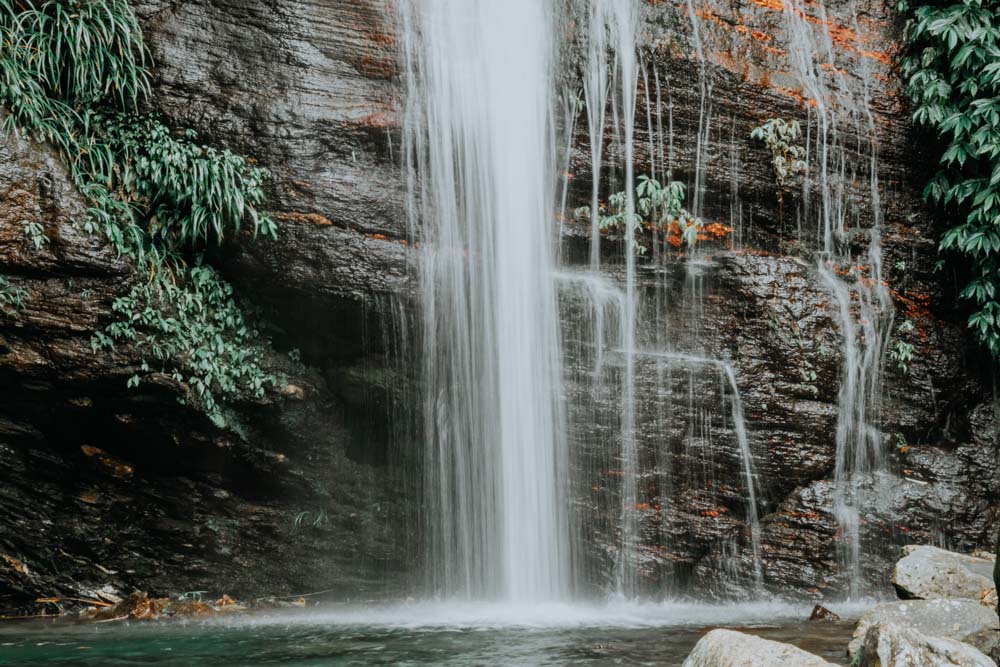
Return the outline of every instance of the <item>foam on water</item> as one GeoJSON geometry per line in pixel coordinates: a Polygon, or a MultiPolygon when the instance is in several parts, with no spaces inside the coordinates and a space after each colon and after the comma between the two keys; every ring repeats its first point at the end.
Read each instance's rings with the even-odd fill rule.
{"type": "MultiPolygon", "coordinates": [[[[565,602],[501,604],[460,600],[438,601],[419,601],[385,606],[347,607],[306,613],[266,615],[236,618],[224,621],[238,625],[251,624],[307,624],[437,630],[487,630],[513,628],[548,630],[579,628],[655,628],[765,624],[769,625],[808,619],[813,604],[784,602],[779,600],[717,604],[688,601],[641,602],[614,598],[605,603],[571,603],[565,602]]],[[[828,605],[844,618],[856,617],[873,604],[875,600],[856,600],[828,605]]]]}

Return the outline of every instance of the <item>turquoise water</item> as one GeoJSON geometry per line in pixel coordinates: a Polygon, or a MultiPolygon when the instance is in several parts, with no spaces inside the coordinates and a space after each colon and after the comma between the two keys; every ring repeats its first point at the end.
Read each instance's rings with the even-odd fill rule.
{"type": "Polygon", "coordinates": [[[698,639],[712,627],[730,627],[799,646],[834,662],[844,662],[844,651],[854,623],[805,622],[809,607],[766,604],[719,606],[671,603],[667,604],[547,605],[504,607],[470,604],[414,604],[391,607],[318,609],[271,615],[247,615],[225,619],[98,623],[26,622],[0,624],[0,665],[147,665],[170,666],[213,665],[284,665],[288,666],[357,665],[679,665],[698,639]]]}

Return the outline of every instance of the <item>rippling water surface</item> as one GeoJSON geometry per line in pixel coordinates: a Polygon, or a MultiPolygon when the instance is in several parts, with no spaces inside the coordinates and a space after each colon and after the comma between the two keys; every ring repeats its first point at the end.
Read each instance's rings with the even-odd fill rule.
{"type": "MultiPolygon", "coordinates": [[[[700,636],[713,627],[730,627],[798,646],[834,662],[845,663],[844,650],[854,625],[850,621],[809,623],[807,606],[761,603],[716,606],[684,603],[611,603],[603,605],[561,604],[521,606],[484,605],[468,603],[417,603],[395,606],[343,607],[213,620],[83,624],[64,622],[0,623],[0,665],[295,665],[573,665],[680,665],[700,636]]],[[[859,606],[833,606],[844,617],[857,615],[859,606]]]]}

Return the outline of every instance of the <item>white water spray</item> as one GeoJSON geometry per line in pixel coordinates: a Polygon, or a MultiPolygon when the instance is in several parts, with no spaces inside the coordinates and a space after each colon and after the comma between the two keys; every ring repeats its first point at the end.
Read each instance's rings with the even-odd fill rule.
{"type": "Polygon", "coordinates": [[[426,398],[424,416],[428,471],[427,496],[435,587],[440,594],[518,600],[559,599],[567,595],[569,581],[568,524],[565,505],[565,452],[557,388],[560,380],[557,312],[553,282],[552,212],[555,200],[551,116],[554,18],[544,4],[531,0],[403,0],[402,5],[408,96],[406,113],[407,163],[410,170],[410,214],[414,237],[421,241],[420,274],[423,305],[423,354],[426,398]]]}

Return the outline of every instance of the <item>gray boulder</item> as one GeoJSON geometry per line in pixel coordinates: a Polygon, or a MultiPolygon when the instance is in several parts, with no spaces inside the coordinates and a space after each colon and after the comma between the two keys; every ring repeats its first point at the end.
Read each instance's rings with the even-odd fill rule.
{"type": "Polygon", "coordinates": [[[752,635],[725,629],[717,629],[711,631],[701,638],[683,664],[683,667],[773,667],[792,665],[799,667],[834,667],[833,664],[791,645],[765,639],[752,635]]]}
{"type": "Polygon", "coordinates": [[[851,665],[858,667],[995,667],[993,660],[971,645],[956,640],[926,635],[911,628],[893,623],[880,623],[870,627],[865,635],[861,653],[851,665]]]}
{"type": "Polygon", "coordinates": [[[931,546],[911,545],[903,548],[904,557],[896,563],[893,574],[893,583],[901,597],[908,599],[969,599],[979,602],[995,587],[992,575],[995,558],[986,558],[955,553],[931,546]]]}
{"type": "Polygon", "coordinates": [[[1000,620],[996,614],[977,602],[970,600],[912,600],[878,604],[860,618],[848,648],[848,654],[853,658],[861,649],[871,628],[881,624],[892,623],[905,626],[921,635],[951,639],[967,643],[986,654],[991,654],[1000,644],[1000,620]]]}

